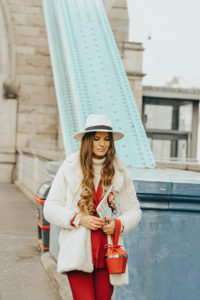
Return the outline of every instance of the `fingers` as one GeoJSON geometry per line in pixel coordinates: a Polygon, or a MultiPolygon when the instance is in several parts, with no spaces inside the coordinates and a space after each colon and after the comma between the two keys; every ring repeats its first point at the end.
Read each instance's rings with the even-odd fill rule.
{"type": "Polygon", "coordinates": [[[114,234],[115,224],[113,220],[114,219],[109,219],[111,220],[109,224],[108,225],[104,225],[102,228],[102,230],[103,230],[105,234],[114,234]]]}
{"type": "Polygon", "coordinates": [[[112,226],[108,225],[106,225],[102,227],[102,229],[105,233],[112,230],[112,226]]]}
{"type": "Polygon", "coordinates": [[[82,216],[80,220],[80,224],[84,226],[89,229],[94,230],[98,230],[98,229],[103,227],[105,224],[105,220],[98,217],[86,215],[84,216],[82,216]]]}
{"type": "Polygon", "coordinates": [[[107,221],[108,223],[109,224],[105,226],[113,226],[111,227],[115,226],[115,222],[113,218],[105,218],[105,223],[107,221]]]}
{"type": "Polygon", "coordinates": [[[104,225],[102,228],[105,234],[114,234],[115,228],[115,222],[113,218],[105,218],[105,221],[108,221],[109,223],[108,225],[104,225]]]}
{"type": "Polygon", "coordinates": [[[95,230],[96,228],[96,230],[103,227],[102,226],[102,225],[95,223],[91,223],[90,225],[91,229],[95,230]]]}
{"type": "Polygon", "coordinates": [[[94,230],[98,230],[100,228],[105,225],[105,221],[97,217],[91,217],[90,219],[90,223],[89,225],[90,229],[94,230]]]}
{"type": "Polygon", "coordinates": [[[94,225],[90,225],[88,228],[92,230],[97,230],[101,227],[94,225]]]}
{"type": "Polygon", "coordinates": [[[112,229],[103,229],[103,232],[106,234],[113,234],[114,232],[114,230],[112,229]]]}
{"type": "Polygon", "coordinates": [[[93,217],[95,218],[95,222],[100,225],[101,225],[101,227],[105,225],[106,224],[104,219],[93,217]]]}
{"type": "Polygon", "coordinates": [[[92,219],[100,224],[104,225],[105,224],[105,220],[98,217],[93,216],[92,219]]]}
{"type": "Polygon", "coordinates": [[[106,217],[105,220],[109,222],[109,223],[113,221],[113,218],[106,217]]]}

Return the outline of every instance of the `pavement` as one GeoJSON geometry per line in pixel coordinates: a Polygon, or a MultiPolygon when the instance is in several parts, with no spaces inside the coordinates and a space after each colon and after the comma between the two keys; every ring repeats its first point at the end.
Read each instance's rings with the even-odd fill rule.
{"type": "MultiPolygon", "coordinates": [[[[44,267],[45,260],[53,262],[53,259],[48,259],[49,253],[41,255],[41,253],[37,249],[37,228],[35,223],[36,215],[36,204],[28,198],[13,184],[0,184],[0,270],[0,300],[37,300],[42,299],[47,300],[61,300],[55,281],[49,279],[44,267]],[[40,261],[42,256],[44,262],[40,261]]],[[[55,264],[54,262],[53,268],[55,268],[55,264]]]]}

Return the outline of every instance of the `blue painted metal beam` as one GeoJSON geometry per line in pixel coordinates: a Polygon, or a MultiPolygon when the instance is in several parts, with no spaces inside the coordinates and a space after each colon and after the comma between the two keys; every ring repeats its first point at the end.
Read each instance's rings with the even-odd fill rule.
{"type": "Polygon", "coordinates": [[[130,282],[128,286],[123,286],[115,289],[115,300],[127,299],[128,300],[180,300],[184,299],[191,300],[196,300],[200,299],[200,287],[199,283],[200,273],[200,180],[200,173],[195,172],[171,169],[161,169],[141,170],[132,168],[132,174],[143,213],[140,225],[125,236],[125,244],[128,255],[130,282]]]}
{"type": "Polygon", "coordinates": [[[125,132],[125,138],[116,143],[118,156],[128,165],[140,168],[153,168],[155,164],[152,154],[132,93],[109,23],[101,0],[43,0],[52,64],[64,141],[66,154],[74,151],[79,146],[76,142],[72,140],[72,135],[78,130],[83,128],[88,114],[94,113],[101,114],[108,114],[111,118],[114,129],[125,132]]]}
{"type": "Polygon", "coordinates": [[[142,209],[155,210],[179,211],[196,212],[200,213],[200,173],[190,171],[186,171],[173,169],[154,169],[144,170],[136,169],[132,168],[131,170],[138,197],[140,201],[142,209]]]}

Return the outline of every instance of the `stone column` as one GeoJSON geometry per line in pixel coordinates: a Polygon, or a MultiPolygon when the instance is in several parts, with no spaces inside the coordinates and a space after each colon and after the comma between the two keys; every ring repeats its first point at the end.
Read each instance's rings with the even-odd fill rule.
{"type": "Polygon", "coordinates": [[[114,37],[120,53],[122,55],[124,41],[128,41],[129,27],[129,17],[128,12],[127,1],[125,0],[120,0],[110,1],[110,5],[108,7],[107,1],[105,0],[104,3],[109,21],[114,35],[114,37]]]}
{"type": "Polygon", "coordinates": [[[16,125],[17,107],[16,90],[17,88],[12,80],[12,70],[14,69],[13,62],[11,55],[10,38],[10,30],[8,22],[9,18],[4,1],[1,0],[0,3],[0,183],[12,183],[12,174],[16,159],[16,146],[16,125]]]}
{"type": "Polygon", "coordinates": [[[144,75],[142,72],[143,53],[144,49],[142,45],[142,43],[130,42],[124,42],[123,44],[122,59],[129,81],[137,106],[140,114],[141,117],[142,115],[142,80],[144,75]]]}

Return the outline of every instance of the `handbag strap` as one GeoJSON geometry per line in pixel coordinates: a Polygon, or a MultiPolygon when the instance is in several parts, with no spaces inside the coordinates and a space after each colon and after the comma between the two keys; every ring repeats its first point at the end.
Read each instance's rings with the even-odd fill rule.
{"type": "Polygon", "coordinates": [[[117,219],[114,219],[115,223],[115,231],[114,235],[110,236],[112,237],[113,245],[118,245],[119,237],[121,229],[121,221],[117,219]]]}

